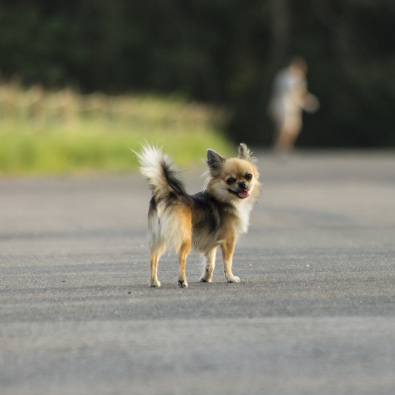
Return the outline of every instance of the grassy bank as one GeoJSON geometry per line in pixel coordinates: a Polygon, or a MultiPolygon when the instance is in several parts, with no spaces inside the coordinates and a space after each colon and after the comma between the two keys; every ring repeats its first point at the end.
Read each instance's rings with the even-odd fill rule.
{"type": "Polygon", "coordinates": [[[49,105],[51,98],[42,103],[43,110],[39,113],[34,113],[29,109],[10,115],[5,113],[0,119],[0,176],[53,175],[62,175],[107,172],[121,172],[130,171],[137,168],[136,156],[130,150],[138,150],[141,144],[145,142],[161,146],[174,157],[176,163],[181,165],[197,163],[205,155],[206,149],[210,147],[226,153],[231,149],[225,139],[214,126],[218,120],[218,115],[212,109],[170,98],[146,97],[128,97],[110,98],[100,95],[101,107],[83,104],[75,96],[73,111],[49,105]],[[58,109],[52,112],[47,109],[58,109]]]}

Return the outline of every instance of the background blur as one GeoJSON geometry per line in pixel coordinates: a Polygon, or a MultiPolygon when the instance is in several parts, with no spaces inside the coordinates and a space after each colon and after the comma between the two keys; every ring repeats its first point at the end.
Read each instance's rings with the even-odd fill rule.
{"type": "MultiPolygon", "coordinates": [[[[266,111],[274,74],[295,55],[302,55],[309,65],[308,80],[309,90],[320,99],[321,107],[317,113],[305,116],[303,130],[297,142],[298,147],[395,147],[395,141],[395,66],[394,35],[395,5],[394,0],[183,0],[67,0],[2,0],[0,8],[0,28],[1,118],[13,120],[2,125],[3,134],[25,127],[18,120],[25,118],[41,132],[51,127],[50,119],[57,110],[62,126],[73,123],[73,110],[78,116],[97,115],[120,126],[120,112],[126,124],[135,120],[136,108],[141,108],[140,95],[160,96],[166,102],[186,103],[184,112],[202,117],[217,131],[222,131],[226,138],[264,146],[272,144],[273,128],[266,111]],[[126,95],[133,95],[133,103],[126,100],[126,95]]],[[[161,119],[170,127],[183,121],[173,119],[180,110],[175,110],[170,121],[161,119]]],[[[188,128],[195,124],[196,118],[191,114],[181,128],[188,128]]]]}

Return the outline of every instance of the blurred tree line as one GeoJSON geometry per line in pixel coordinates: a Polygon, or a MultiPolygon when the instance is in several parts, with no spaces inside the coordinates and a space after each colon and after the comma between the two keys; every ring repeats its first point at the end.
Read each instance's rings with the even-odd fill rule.
{"type": "Polygon", "coordinates": [[[304,129],[297,143],[302,146],[357,147],[372,147],[395,146],[394,110],[395,88],[394,20],[395,12],[394,0],[156,0],[2,0],[0,7],[0,72],[4,80],[19,77],[26,85],[39,84],[52,88],[70,85],[85,93],[100,91],[113,94],[133,91],[178,92],[190,99],[222,105],[229,110],[228,134],[235,139],[257,144],[269,144],[272,139],[272,126],[266,114],[273,76],[294,55],[303,55],[309,64],[308,82],[310,91],[317,95],[321,102],[320,112],[304,117],[304,129]]]}

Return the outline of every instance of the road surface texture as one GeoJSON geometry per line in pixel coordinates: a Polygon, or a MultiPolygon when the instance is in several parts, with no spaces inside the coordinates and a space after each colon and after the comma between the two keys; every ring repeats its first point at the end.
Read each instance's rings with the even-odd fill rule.
{"type": "MultiPolygon", "coordinates": [[[[150,193],[145,181],[136,174],[108,177],[68,179],[0,180],[0,391],[1,395],[16,394],[298,394],[374,395],[395,393],[395,155],[388,153],[297,153],[283,160],[265,152],[257,154],[263,191],[251,218],[250,232],[239,238],[235,253],[234,273],[242,278],[241,284],[226,284],[219,255],[212,285],[198,282],[203,266],[199,256],[192,254],[187,265],[188,289],[177,288],[178,263],[174,255],[164,256],[159,265],[160,289],[149,288],[148,251],[146,237],[146,215],[150,193]]],[[[183,174],[190,192],[197,192],[201,186],[200,169],[187,169],[183,174]]]]}

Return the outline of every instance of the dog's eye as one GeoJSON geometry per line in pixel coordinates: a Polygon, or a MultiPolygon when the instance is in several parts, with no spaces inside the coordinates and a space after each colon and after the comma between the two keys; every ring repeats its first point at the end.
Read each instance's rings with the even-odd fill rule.
{"type": "Polygon", "coordinates": [[[248,173],[245,174],[245,179],[248,181],[252,179],[252,174],[248,173]]]}
{"type": "Polygon", "coordinates": [[[236,179],[233,178],[233,177],[229,177],[231,178],[228,178],[226,182],[227,182],[228,185],[231,185],[235,183],[236,179]]]}

